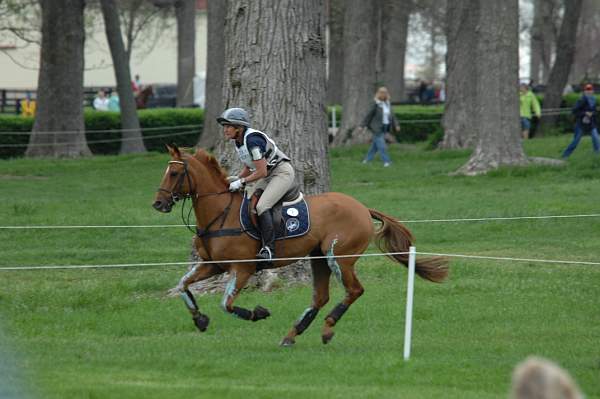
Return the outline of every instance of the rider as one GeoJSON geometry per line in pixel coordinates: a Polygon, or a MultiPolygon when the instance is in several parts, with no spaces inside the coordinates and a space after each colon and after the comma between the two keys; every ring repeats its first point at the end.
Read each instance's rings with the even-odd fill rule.
{"type": "Polygon", "coordinates": [[[234,140],[239,158],[244,166],[238,176],[232,176],[229,191],[236,191],[248,184],[246,191],[249,198],[258,189],[264,190],[256,206],[263,245],[256,258],[271,260],[274,256],[274,232],[273,217],[271,209],[294,184],[294,171],[289,157],[280,150],[272,139],[263,132],[250,128],[248,113],[243,108],[228,108],[216,121],[223,126],[225,138],[234,140]]]}

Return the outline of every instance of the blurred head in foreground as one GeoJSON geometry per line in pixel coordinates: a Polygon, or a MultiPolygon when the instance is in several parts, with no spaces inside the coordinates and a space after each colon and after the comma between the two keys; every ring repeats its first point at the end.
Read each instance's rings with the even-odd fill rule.
{"type": "Polygon", "coordinates": [[[534,357],[530,357],[515,367],[512,378],[512,384],[511,399],[583,399],[584,397],[573,380],[567,372],[554,363],[542,358],[534,357]]]}

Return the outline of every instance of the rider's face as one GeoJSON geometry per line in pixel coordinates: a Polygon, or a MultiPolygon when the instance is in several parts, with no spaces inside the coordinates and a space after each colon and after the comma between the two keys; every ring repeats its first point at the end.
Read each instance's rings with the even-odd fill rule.
{"type": "Polygon", "coordinates": [[[227,139],[236,139],[239,129],[239,127],[231,125],[223,125],[223,130],[224,134],[227,139]]]}

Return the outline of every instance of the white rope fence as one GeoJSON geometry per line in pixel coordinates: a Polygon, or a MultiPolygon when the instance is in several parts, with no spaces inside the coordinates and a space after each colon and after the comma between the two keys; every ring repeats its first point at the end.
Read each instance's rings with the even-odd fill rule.
{"type": "MultiPolygon", "coordinates": [[[[414,298],[414,285],[416,261],[416,255],[455,257],[467,259],[495,260],[502,261],[537,263],[547,263],[577,265],[589,265],[600,266],[600,262],[544,259],[518,258],[489,256],[458,254],[437,253],[427,252],[417,252],[415,247],[411,246],[408,252],[398,252],[376,253],[344,255],[334,256],[336,258],[348,258],[382,256],[409,255],[408,266],[407,291],[407,296],[405,316],[405,331],[403,353],[404,362],[409,360],[411,351],[413,308],[414,298]]],[[[184,265],[188,265],[193,262],[182,262],[146,263],[114,264],[90,265],[33,266],[26,266],[0,267],[0,271],[12,271],[60,269],[96,269],[117,268],[184,265]]],[[[239,259],[237,260],[206,261],[196,262],[194,264],[254,263],[268,260],[250,259],[239,259]]],[[[272,261],[293,261],[305,259],[321,259],[328,258],[328,256],[308,256],[306,257],[296,257],[276,258],[272,261]]]]}
{"type": "MultiPolygon", "coordinates": [[[[72,146],[76,144],[72,142],[53,142],[51,143],[35,143],[27,144],[29,143],[17,144],[0,144],[0,148],[7,148],[26,147],[31,146],[36,147],[59,146],[72,146]]],[[[201,129],[191,130],[180,132],[143,136],[142,135],[142,140],[151,140],[161,138],[173,137],[192,134],[197,134],[201,133],[201,129]]],[[[126,137],[128,138],[121,137],[121,138],[109,139],[87,140],[86,141],[87,144],[113,143],[120,142],[132,141],[140,139],[138,137],[126,137]]]]}
{"type": "MultiPolygon", "coordinates": [[[[591,214],[552,215],[528,216],[521,216],[469,218],[428,219],[397,220],[402,223],[447,223],[470,222],[512,221],[527,220],[531,220],[585,218],[591,218],[600,217],[600,213],[593,213],[591,214]]],[[[186,225],[180,224],[132,225],[104,225],[97,224],[93,225],[26,225],[0,226],[0,230],[38,230],[61,229],[125,229],[148,228],[177,228],[186,227],[186,225]]]]}
{"type": "MultiPolygon", "coordinates": [[[[160,131],[167,130],[190,129],[199,129],[203,126],[200,124],[185,124],[187,125],[182,125],[151,127],[130,128],[108,129],[73,130],[57,131],[38,131],[34,133],[37,135],[75,135],[83,133],[88,134],[111,133],[138,131],[160,131]]],[[[443,113],[432,113],[430,114],[436,118],[424,119],[399,119],[399,124],[419,124],[438,123],[442,121],[443,113]]],[[[546,109],[542,109],[542,115],[558,115],[571,113],[571,108],[550,108],[546,109]]],[[[22,131],[0,131],[0,136],[7,135],[30,135],[34,132],[22,131]]],[[[336,113],[332,111],[332,116],[336,113]]]]}
{"type": "MultiPolygon", "coordinates": [[[[54,135],[58,134],[63,135],[71,135],[84,133],[88,134],[111,133],[139,131],[157,131],[168,130],[191,129],[198,129],[202,128],[202,124],[188,124],[186,125],[160,126],[156,127],[125,128],[114,129],[78,130],[56,131],[36,131],[35,135],[54,135]]],[[[0,135],[30,135],[34,132],[20,131],[0,131],[0,135]]]]}
{"type": "MultiPolygon", "coordinates": [[[[207,261],[191,262],[193,261],[174,262],[133,263],[113,264],[64,265],[38,265],[8,266],[0,267],[0,271],[50,270],[57,269],[92,269],[115,268],[148,267],[171,266],[177,266],[195,264],[199,265],[206,264],[254,263],[268,261],[260,259],[230,259],[228,260],[207,261]]],[[[419,255],[436,256],[470,259],[490,260],[520,262],[574,265],[600,266],[600,261],[585,261],[550,259],[544,259],[494,256],[462,254],[427,252],[415,252],[419,255]]],[[[340,255],[334,255],[335,259],[370,257],[389,257],[397,255],[407,255],[411,252],[385,252],[381,253],[371,253],[340,255]]],[[[289,257],[273,258],[273,262],[282,262],[317,259],[326,259],[330,257],[323,255],[321,256],[289,257]]]]}
{"type": "MultiPolygon", "coordinates": [[[[206,264],[221,264],[269,262],[270,261],[265,259],[235,259],[233,260],[205,261],[193,262],[189,261],[185,262],[142,263],[118,264],[75,265],[23,266],[18,266],[0,267],[0,271],[60,269],[66,269],[117,268],[140,267],[167,266],[171,266],[188,265],[192,263],[197,265],[206,264]]],[[[345,258],[356,258],[365,257],[384,256],[405,255],[409,252],[391,252],[387,253],[375,253],[359,254],[337,255],[334,257],[340,259],[345,258]]],[[[321,256],[289,257],[271,259],[272,262],[285,261],[293,261],[317,259],[326,259],[330,256],[323,255],[321,256]]]]}

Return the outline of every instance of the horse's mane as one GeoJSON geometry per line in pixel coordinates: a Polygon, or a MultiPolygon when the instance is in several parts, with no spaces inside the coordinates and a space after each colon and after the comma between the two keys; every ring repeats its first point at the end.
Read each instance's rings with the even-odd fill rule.
{"type": "Polygon", "coordinates": [[[199,161],[211,170],[215,172],[217,178],[222,181],[226,185],[228,185],[227,177],[227,173],[222,169],[215,157],[209,154],[202,148],[198,148],[192,157],[199,161]]]}

